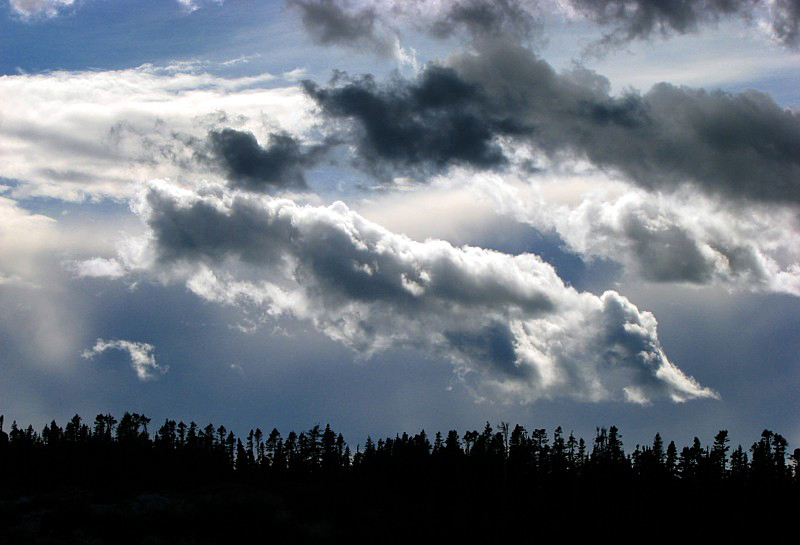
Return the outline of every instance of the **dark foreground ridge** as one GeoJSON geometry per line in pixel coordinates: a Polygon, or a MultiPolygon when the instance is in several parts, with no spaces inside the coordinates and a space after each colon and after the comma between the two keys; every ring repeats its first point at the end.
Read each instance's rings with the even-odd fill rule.
{"type": "Polygon", "coordinates": [[[711,447],[698,441],[679,450],[656,434],[652,444],[626,453],[617,427],[598,428],[591,445],[556,428],[551,437],[546,431],[501,423],[496,431],[487,423],[482,431],[438,433],[431,439],[424,432],[367,442],[353,453],[341,435],[317,425],[302,433],[252,430],[242,442],[223,426],[199,426],[168,420],[150,437],[150,418],[126,412],[119,421],[111,415],[98,414],[91,427],[76,414],[63,428],[53,421],[38,434],[31,426],[3,431],[0,416],[0,543],[184,543],[271,543],[282,538],[305,544],[338,538],[390,542],[496,542],[502,539],[537,540],[570,537],[633,542],[660,535],[687,538],[730,537],[750,528],[773,531],[790,525],[800,510],[800,448],[787,456],[787,440],[767,429],[749,449],[731,449],[726,430],[718,432],[711,447]]]}

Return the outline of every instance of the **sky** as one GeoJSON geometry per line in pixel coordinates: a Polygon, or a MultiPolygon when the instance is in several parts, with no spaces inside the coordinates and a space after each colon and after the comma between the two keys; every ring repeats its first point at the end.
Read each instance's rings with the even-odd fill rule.
{"type": "Polygon", "coordinates": [[[707,445],[721,428],[746,448],[768,428],[800,446],[800,1],[755,1],[533,0],[372,1],[290,0],[1,0],[0,25],[0,413],[25,425],[134,410],[153,418],[223,424],[241,436],[253,428],[300,431],[327,422],[352,444],[405,432],[465,431],[505,422],[552,431],[557,426],[591,441],[598,426],[619,426],[626,449],[650,443],[656,432],[682,446],[697,436],[707,445]]]}

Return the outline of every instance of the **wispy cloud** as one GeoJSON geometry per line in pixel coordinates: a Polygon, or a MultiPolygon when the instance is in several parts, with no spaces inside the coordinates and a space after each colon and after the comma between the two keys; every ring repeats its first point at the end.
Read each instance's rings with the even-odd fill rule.
{"type": "Polygon", "coordinates": [[[0,127],[0,176],[19,181],[10,193],[14,196],[43,196],[72,201],[105,198],[123,199],[132,195],[138,182],[155,177],[215,176],[208,163],[197,160],[196,151],[206,140],[209,131],[223,128],[251,133],[267,142],[269,133],[301,134],[313,124],[309,113],[312,103],[297,86],[264,88],[275,78],[268,74],[237,78],[216,77],[191,63],[162,67],[148,65],[117,71],[52,72],[33,75],[16,75],[0,78],[0,99],[4,120],[0,127]]]}
{"type": "Polygon", "coordinates": [[[9,4],[13,12],[24,19],[39,18],[49,18],[57,16],[60,11],[75,4],[75,0],[9,0],[9,4]]]}
{"type": "Polygon", "coordinates": [[[222,5],[224,2],[224,0],[177,0],[184,10],[190,13],[202,8],[202,7],[213,4],[218,5],[222,5]]]}
{"type": "MultiPolygon", "coordinates": [[[[80,6],[80,2],[76,3],[76,0],[9,0],[9,4],[13,12],[22,19],[27,21],[39,19],[47,19],[55,17],[63,13],[67,8],[80,6]]],[[[224,0],[176,0],[185,12],[190,13],[210,4],[220,5],[224,3],[224,0]]],[[[94,0],[82,0],[85,2],[94,0]]]]}
{"type": "Polygon", "coordinates": [[[601,41],[599,45],[618,46],[634,40],[648,39],[654,36],[667,37],[674,34],[694,33],[705,27],[711,26],[727,18],[739,18],[746,21],[756,19],[776,41],[790,47],[799,45],[800,5],[796,0],[771,0],[764,2],[757,0],[700,0],[688,2],[654,2],[646,0],[566,0],[560,3],[573,13],[579,14],[602,26],[611,28],[601,41]]]}
{"type": "Polygon", "coordinates": [[[143,381],[156,379],[158,376],[167,372],[169,368],[168,366],[161,366],[157,364],[155,356],[155,347],[147,343],[124,340],[109,340],[97,339],[95,345],[90,349],[84,350],[81,354],[82,358],[91,359],[108,350],[118,350],[128,353],[130,360],[131,366],[135,371],[139,379],[143,381]]]}

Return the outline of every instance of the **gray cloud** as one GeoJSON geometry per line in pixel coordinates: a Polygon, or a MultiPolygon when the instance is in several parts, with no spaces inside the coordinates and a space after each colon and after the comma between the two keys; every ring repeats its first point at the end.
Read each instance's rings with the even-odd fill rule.
{"type": "Polygon", "coordinates": [[[772,14],[771,29],[776,38],[783,43],[790,46],[797,47],[800,43],[800,0],[774,0],[771,6],[772,14]]]}
{"type": "Polygon", "coordinates": [[[368,77],[325,88],[306,82],[307,93],[318,102],[327,116],[353,119],[359,153],[366,162],[381,162],[410,170],[417,165],[442,168],[458,163],[480,168],[494,168],[508,161],[498,145],[498,137],[510,138],[515,146],[526,143],[555,161],[583,159],[652,190],[673,190],[689,183],[705,192],[737,199],[798,204],[800,200],[800,115],[777,105],[768,95],[753,90],[737,94],[677,87],[662,82],[643,95],[631,91],[619,96],[611,96],[608,80],[584,68],[560,74],[525,48],[503,44],[486,46],[477,54],[464,54],[451,58],[447,68],[431,64],[417,80],[393,79],[381,88],[368,77]]]}
{"type": "Polygon", "coordinates": [[[300,11],[303,24],[315,42],[321,45],[342,45],[355,47],[367,45],[370,51],[386,57],[393,52],[393,45],[391,37],[378,29],[378,23],[383,24],[373,7],[354,8],[347,2],[335,2],[331,0],[287,0],[287,5],[300,11]]]}
{"type": "Polygon", "coordinates": [[[598,256],[623,263],[628,271],[650,282],[676,282],[703,285],[717,284],[756,291],[779,292],[800,295],[800,275],[797,267],[800,260],[800,239],[797,235],[797,217],[792,212],[771,210],[767,207],[752,207],[747,211],[723,207],[698,197],[675,199],[632,192],[615,200],[585,199],[578,207],[555,220],[556,228],[570,248],[586,256],[598,256]]]}
{"type": "Polygon", "coordinates": [[[323,147],[302,148],[299,141],[285,133],[270,133],[268,146],[264,148],[260,146],[252,132],[227,129],[209,131],[208,140],[210,159],[220,167],[232,186],[255,191],[262,191],[280,189],[306,189],[304,170],[316,162],[323,147]]]}
{"type": "Polygon", "coordinates": [[[477,40],[495,40],[499,36],[517,41],[530,40],[541,25],[538,15],[538,2],[519,0],[456,0],[435,5],[425,1],[413,0],[375,2],[366,5],[328,0],[287,0],[287,5],[300,11],[302,22],[314,41],[322,45],[339,45],[362,48],[365,44],[371,47],[367,50],[386,57],[394,53],[399,32],[397,23],[404,22],[439,39],[444,39],[463,32],[477,40]]]}
{"type": "Polygon", "coordinates": [[[355,120],[354,137],[357,142],[360,160],[373,167],[382,164],[388,164],[406,171],[421,171],[442,169],[454,164],[462,163],[481,168],[495,168],[506,162],[501,150],[494,140],[498,134],[511,134],[523,131],[505,111],[494,114],[488,98],[477,85],[466,81],[450,68],[431,65],[416,80],[408,81],[398,77],[381,87],[369,75],[356,80],[344,77],[335,78],[337,85],[324,88],[308,81],[303,83],[306,91],[321,107],[324,114],[331,118],[350,118],[355,120]]]}
{"type": "Polygon", "coordinates": [[[657,283],[682,283],[758,292],[770,292],[800,295],[800,220],[796,208],[751,202],[741,206],[726,200],[704,196],[691,189],[670,193],[653,192],[627,187],[597,174],[583,173],[570,177],[558,176],[551,180],[513,180],[513,175],[502,178],[483,174],[458,172],[451,183],[465,184],[473,194],[493,202],[497,210],[540,231],[557,234],[566,249],[587,261],[599,258],[621,264],[629,277],[657,283]]]}
{"type": "MultiPolygon", "coordinates": [[[[654,35],[668,36],[673,33],[682,34],[698,31],[700,27],[716,23],[720,20],[734,16],[749,20],[757,17],[764,4],[757,0],[678,0],[663,2],[655,2],[647,0],[569,0],[570,5],[587,18],[603,26],[612,26],[612,31],[604,36],[603,43],[610,45],[618,45],[637,39],[647,39],[654,35]]],[[[798,46],[798,27],[800,23],[800,2],[796,0],[776,0],[771,3],[764,17],[774,37],[786,46],[798,46]]]]}
{"type": "Polygon", "coordinates": [[[542,13],[548,9],[556,9],[571,15],[578,14],[601,27],[611,29],[590,49],[595,55],[606,48],[619,46],[634,40],[648,39],[654,36],[666,37],[694,33],[727,19],[758,20],[779,43],[789,47],[797,47],[800,42],[800,0],[773,0],[767,3],[756,0],[675,0],[655,2],[650,0],[564,0],[552,6],[538,0],[457,0],[441,3],[432,3],[421,0],[390,0],[353,4],[328,0],[288,0],[287,4],[300,10],[304,26],[316,42],[325,45],[342,45],[356,47],[368,44],[381,55],[392,53],[393,37],[398,34],[397,23],[406,23],[437,38],[446,38],[463,33],[478,41],[529,41],[542,31],[542,13]]]}
{"type": "Polygon", "coordinates": [[[155,181],[135,207],[150,228],[146,251],[118,257],[130,273],[155,273],[163,278],[184,279],[191,291],[208,300],[237,306],[271,316],[288,315],[311,322],[320,332],[367,356],[388,347],[416,348],[450,359],[465,377],[474,377],[481,390],[505,399],[528,401],[543,397],[568,396],[584,400],[621,399],[638,402],[664,397],[678,401],[717,395],[684,374],[667,359],[658,341],[655,319],[612,290],[599,297],[564,285],[552,267],[530,253],[516,256],[470,247],[456,248],[441,240],[416,242],[386,230],[337,203],[329,207],[300,206],[292,201],[209,187],[200,193],[155,181]]]}
{"type": "MultiPolygon", "coordinates": [[[[535,31],[540,30],[541,23],[538,17],[538,2],[519,0],[457,0],[445,4],[446,8],[435,16],[428,24],[428,29],[434,36],[446,38],[463,29],[474,38],[494,40],[501,36],[505,39],[513,38],[520,39],[531,39],[535,31]]],[[[418,8],[426,2],[416,2],[418,8]]]]}
{"type": "Polygon", "coordinates": [[[482,84],[493,108],[507,115],[516,114],[519,124],[535,127],[526,137],[529,142],[552,157],[575,157],[588,160],[600,167],[618,172],[643,187],[650,189],[675,189],[688,182],[708,193],[760,201],[797,203],[800,199],[800,114],[780,108],[768,95],[754,91],[735,94],[678,87],[664,83],[655,86],[642,96],[632,91],[618,97],[610,95],[608,81],[595,73],[581,69],[559,75],[545,62],[522,48],[500,46],[488,49],[478,55],[462,55],[451,63],[462,78],[475,84],[482,84]]]}

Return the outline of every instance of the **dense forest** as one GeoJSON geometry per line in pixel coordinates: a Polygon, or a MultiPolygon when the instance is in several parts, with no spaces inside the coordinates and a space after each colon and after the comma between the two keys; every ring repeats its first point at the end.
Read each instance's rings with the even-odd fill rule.
{"type": "Polygon", "coordinates": [[[800,448],[789,453],[786,439],[767,429],[749,448],[731,447],[727,431],[720,431],[709,446],[698,440],[679,448],[656,433],[652,444],[626,450],[617,427],[598,428],[590,444],[557,428],[552,432],[503,423],[460,434],[454,430],[429,437],[424,431],[367,441],[351,450],[340,433],[317,425],[301,433],[253,430],[241,439],[222,426],[166,421],[157,429],[146,416],[127,412],[118,420],[110,414],[98,414],[91,424],[76,415],[62,427],[53,421],[39,432],[13,423],[7,433],[0,416],[0,523],[0,543],[215,543],[234,538],[268,542],[281,535],[300,541],[321,541],[333,536],[382,536],[381,541],[486,539],[527,536],[549,537],[617,532],[621,541],[652,531],[678,535],[686,531],[731,536],[743,528],[788,526],[800,511],[800,448]]]}

